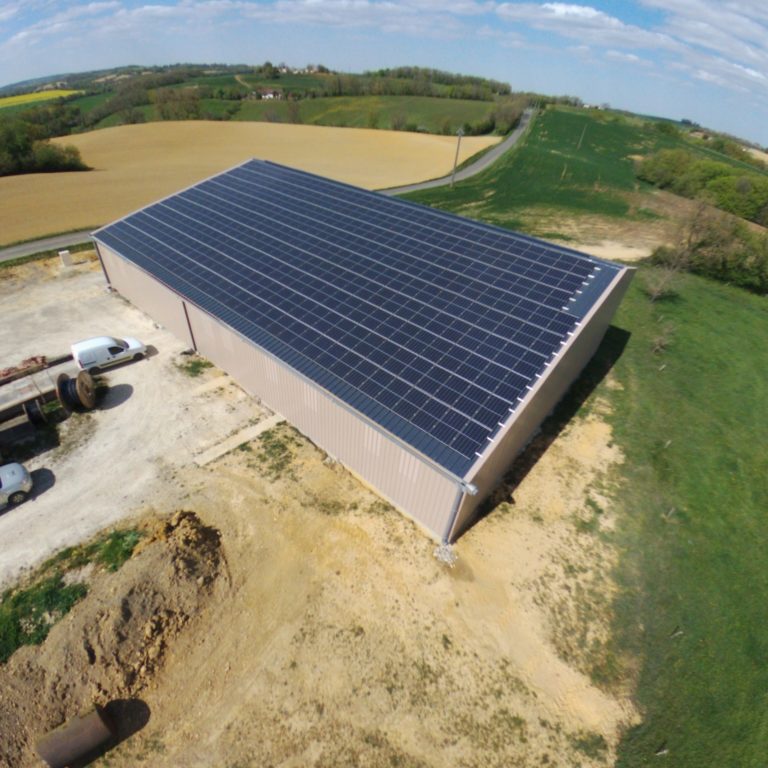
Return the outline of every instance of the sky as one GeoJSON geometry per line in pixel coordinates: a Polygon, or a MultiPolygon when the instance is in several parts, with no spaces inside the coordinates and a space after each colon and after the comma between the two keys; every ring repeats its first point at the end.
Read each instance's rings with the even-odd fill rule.
{"type": "Polygon", "coordinates": [[[688,119],[715,130],[725,131],[763,146],[768,145],[768,2],[764,0],[595,0],[586,4],[563,2],[497,2],[490,0],[105,0],[0,0],[0,85],[60,73],[92,70],[130,64],[283,62],[294,67],[319,62],[335,70],[353,72],[402,65],[417,65],[494,78],[511,84],[513,89],[576,96],[586,102],[676,119],[688,119]]]}

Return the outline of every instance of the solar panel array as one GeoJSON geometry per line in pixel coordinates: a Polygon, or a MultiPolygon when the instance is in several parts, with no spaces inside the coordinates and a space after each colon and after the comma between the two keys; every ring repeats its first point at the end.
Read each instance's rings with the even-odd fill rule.
{"type": "Polygon", "coordinates": [[[267,162],[254,160],[156,203],[98,231],[94,237],[461,478],[552,361],[577,325],[619,270],[618,266],[507,231],[267,162]]]}

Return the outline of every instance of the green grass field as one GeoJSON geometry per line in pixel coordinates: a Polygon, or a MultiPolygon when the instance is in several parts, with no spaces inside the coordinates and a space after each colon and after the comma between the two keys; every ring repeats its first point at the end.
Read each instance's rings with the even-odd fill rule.
{"type": "MultiPolygon", "coordinates": [[[[691,275],[679,275],[676,296],[652,303],[642,290],[648,267],[642,266],[613,323],[631,335],[612,371],[621,388],[600,386],[597,392],[611,403],[615,439],[625,455],[615,499],[618,521],[611,539],[620,551],[617,578],[621,591],[615,607],[615,664],[608,663],[595,677],[607,685],[621,683],[622,659],[632,658],[640,670],[636,697],[644,722],[626,734],[619,748],[618,768],[664,765],[673,768],[764,767],[768,753],[768,622],[765,617],[768,600],[768,447],[768,378],[768,299],[691,275]]],[[[620,195],[636,185],[628,154],[678,144],[684,139],[667,137],[638,120],[614,119],[608,114],[558,110],[543,114],[524,145],[480,176],[455,186],[409,196],[449,210],[465,210],[478,218],[509,223],[516,209],[539,204],[572,213],[624,214],[627,208],[620,195]]]]}
{"type": "MultiPolygon", "coordinates": [[[[97,129],[117,126],[123,124],[124,120],[122,113],[119,112],[111,114],[99,121],[95,128],[97,129]]],[[[151,122],[160,120],[159,114],[157,108],[154,104],[150,104],[141,106],[134,108],[144,115],[144,122],[151,122]]]]}
{"type": "Polygon", "coordinates": [[[226,88],[238,88],[243,87],[238,82],[234,74],[221,74],[219,75],[208,75],[189,79],[179,86],[173,87],[187,87],[191,85],[197,85],[215,88],[221,87],[226,88]]]}
{"type": "Polygon", "coordinates": [[[633,334],[615,370],[624,389],[607,393],[614,405],[615,436],[626,456],[619,502],[622,511],[618,537],[622,553],[619,578],[623,591],[617,607],[618,645],[643,661],[637,698],[646,716],[643,724],[625,736],[618,764],[622,768],[650,765],[656,751],[669,749],[663,764],[683,768],[714,766],[764,767],[768,748],[768,622],[764,619],[768,598],[768,454],[764,443],[768,428],[768,299],[692,276],[681,277],[678,298],[652,304],[640,289],[644,275],[641,270],[614,323],[633,334]],[[661,354],[651,351],[660,333],[669,335],[669,347],[661,354]]]}
{"type": "Polygon", "coordinates": [[[516,226],[514,211],[534,206],[563,209],[577,212],[624,216],[630,207],[622,193],[649,187],[635,180],[633,155],[680,144],[681,140],[669,137],[655,129],[653,124],[603,112],[559,108],[548,110],[537,117],[525,142],[485,172],[455,187],[452,191],[438,190],[415,193],[409,199],[503,224],[516,226]]]}
{"type": "MultiPolygon", "coordinates": [[[[404,124],[415,126],[430,133],[453,133],[466,122],[475,123],[489,117],[495,105],[490,102],[407,96],[363,96],[359,97],[333,97],[302,100],[298,102],[301,123],[332,126],[364,128],[378,127],[384,129],[391,129],[399,118],[404,124]]],[[[234,119],[241,120],[264,120],[271,119],[289,122],[289,103],[282,100],[244,101],[234,119]]]]}
{"type": "Polygon", "coordinates": [[[82,96],[69,102],[70,105],[78,107],[84,114],[95,108],[102,105],[111,98],[114,94],[105,92],[103,93],[82,96]]]}
{"type": "MultiPolygon", "coordinates": [[[[213,98],[200,99],[200,114],[211,119],[232,119],[240,121],[292,122],[291,109],[298,109],[298,121],[305,124],[343,127],[420,130],[431,133],[454,133],[466,123],[475,124],[487,119],[495,109],[493,102],[409,96],[363,96],[359,97],[334,97],[303,99],[291,106],[287,100],[228,100],[213,98]]],[[[108,94],[80,98],[72,102],[85,112],[102,104],[108,94]]],[[[96,127],[103,128],[122,124],[124,117],[122,113],[113,113],[101,120],[96,127]]],[[[160,119],[156,106],[149,104],[136,108],[144,114],[145,121],[154,121],[160,119]]]]}
{"type": "Polygon", "coordinates": [[[246,83],[254,90],[261,88],[278,89],[286,93],[291,93],[297,91],[305,91],[324,87],[331,75],[313,74],[284,74],[276,79],[267,79],[261,78],[255,75],[241,75],[242,82],[246,83]]]}

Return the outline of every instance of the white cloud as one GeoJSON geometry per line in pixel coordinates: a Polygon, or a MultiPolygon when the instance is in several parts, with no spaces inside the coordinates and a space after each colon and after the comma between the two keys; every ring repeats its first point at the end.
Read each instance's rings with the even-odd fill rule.
{"type": "Polygon", "coordinates": [[[464,20],[486,14],[491,7],[488,3],[479,3],[468,0],[447,0],[443,3],[432,0],[277,0],[271,3],[240,3],[244,15],[250,18],[277,23],[285,23],[343,27],[375,28],[390,32],[400,32],[411,35],[452,35],[469,31],[464,25],[464,20]]]}
{"type": "Polygon", "coordinates": [[[7,3],[2,7],[0,7],[0,24],[7,22],[20,13],[23,7],[23,2],[15,2],[13,3],[7,3]]]}
{"type": "Polygon", "coordinates": [[[654,66],[652,62],[635,54],[614,50],[609,50],[605,52],[605,58],[615,61],[648,67],[654,66]]]}
{"type": "Polygon", "coordinates": [[[587,6],[571,5],[563,3],[543,3],[542,8],[556,16],[563,17],[576,17],[584,19],[594,19],[606,15],[601,12],[591,7],[587,6]]]}
{"type": "Polygon", "coordinates": [[[505,21],[527,24],[538,30],[555,33],[564,37],[575,39],[598,48],[619,48],[665,50],[673,51],[679,49],[679,44],[669,35],[625,23],[618,19],[592,7],[561,3],[507,3],[500,4],[497,8],[498,15],[505,21]]]}

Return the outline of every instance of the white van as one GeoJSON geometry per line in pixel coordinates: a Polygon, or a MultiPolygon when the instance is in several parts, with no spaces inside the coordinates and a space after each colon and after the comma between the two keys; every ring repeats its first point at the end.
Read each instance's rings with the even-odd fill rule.
{"type": "Polygon", "coordinates": [[[128,337],[120,338],[105,336],[101,336],[77,342],[71,345],[72,355],[79,368],[93,373],[99,370],[131,359],[136,360],[140,359],[146,354],[146,346],[137,339],[128,337]]]}

